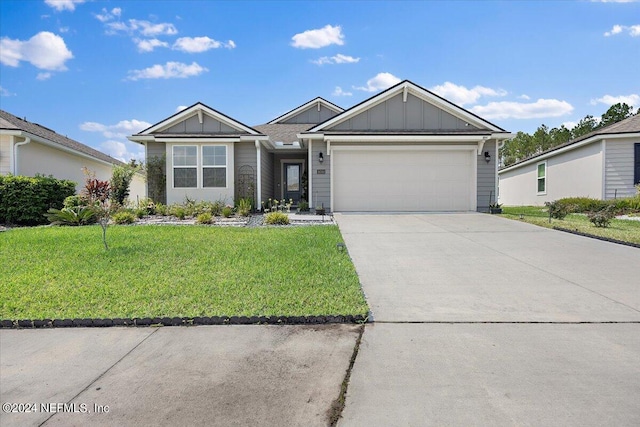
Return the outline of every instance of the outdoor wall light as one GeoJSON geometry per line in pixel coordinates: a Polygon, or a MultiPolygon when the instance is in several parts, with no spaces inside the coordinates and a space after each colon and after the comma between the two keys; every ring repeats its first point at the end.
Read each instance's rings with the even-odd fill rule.
{"type": "Polygon", "coordinates": [[[488,163],[490,162],[491,158],[489,151],[485,151],[484,154],[485,161],[488,163]]]}
{"type": "Polygon", "coordinates": [[[319,161],[321,164],[324,160],[323,154],[321,151],[319,154],[319,161]]]}

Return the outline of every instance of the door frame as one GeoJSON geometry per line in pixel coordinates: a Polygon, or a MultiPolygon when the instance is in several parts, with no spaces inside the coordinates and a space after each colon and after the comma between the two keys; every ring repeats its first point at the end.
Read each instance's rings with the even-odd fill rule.
{"type": "MultiPolygon", "coordinates": [[[[300,175],[300,179],[301,181],[304,174],[306,166],[306,159],[294,158],[296,159],[280,159],[280,196],[279,194],[280,199],[284,199],[285,186],[286,184],[284,180],[284,173],[285,175],[284,166],[286,164],[301,164],[300,175]]],[[[302,185],[302,182],[299,184],[302,185]]]]}

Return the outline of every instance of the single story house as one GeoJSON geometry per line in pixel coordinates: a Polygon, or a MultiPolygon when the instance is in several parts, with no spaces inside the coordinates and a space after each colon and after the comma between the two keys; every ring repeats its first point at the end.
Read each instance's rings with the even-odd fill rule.
{"type": "Polygon", "coordinates": [[[640,115],[636,115],[610,125],[499,170],[499,201],[507,205],[539,205],[566,197],[589,197],[603,200],[634,196],[636,192],[635,185],[640,183],[640,115]]]}
{"type": "MultiPolygon", "coordinates": [[[[123,164],[122,162],[79,142],[57,133],[41,125],[27,121],[0,109],[0,174],[8,174],[30,176],[38,174],[77,182],[76,191],[79,192],[84,186],[85,178],[82,168],[85,167],[95,172],[98,179],[109,180],[111,176],[113,166],[123,164]]],[[[136,174],[131,184],[130,199],[135,201],[137,197],[143,198],[146,194],[146,185],[144,177],[140,174],[136,174]]]]}
{"type": "Polygon", "coordinates": [[[130,137],[130,140],[144,145],[147,159],[164,159],[166,187],[160,201],[168,203],[182,202],[186,199],[234,201],[237,197],[252,197],[258,206],[270,199],[307,200],[311,208],[320,207],[333,211],[485,211],[497,195],[497,149],[499,142],[513,136],[505,130],[413,83],[406,80],[346,110],[321,98],[314,99],[265,124],[251,127],[199,102],[130,137]]]}

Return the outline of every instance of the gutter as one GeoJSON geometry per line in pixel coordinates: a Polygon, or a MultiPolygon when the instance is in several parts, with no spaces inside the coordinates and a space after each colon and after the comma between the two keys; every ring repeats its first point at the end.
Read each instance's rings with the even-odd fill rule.
{"type": "Polygon", "coordinates": [[[14,142],[13,149],[13,166],[12,170],[14,175],[18,175],[18,152],[17,148],[20,146],[28,144],[31,142],[31,138],[27,136],[25,136],[25,140],[21,142],[15,143],[14,142]]]}

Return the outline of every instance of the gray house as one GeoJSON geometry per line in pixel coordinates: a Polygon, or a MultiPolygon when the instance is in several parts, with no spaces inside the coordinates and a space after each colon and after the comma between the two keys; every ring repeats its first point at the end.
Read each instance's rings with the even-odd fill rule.
{"type": "Polygon", "coordinates": [[[500,186],[499,201],[507,205],[539,205],[565,197],[588,197],[604,200],[632,196],[637,193],[634,185],[640,183],[640,115],[636,115],[605,127],[504,168],[499,171],[500,186]]]}
{"type": "Polygon", "coordinates": [[[201,103],[196,104],[130,137],[132,141],[145,145],[147,159],[166,157],[166,203],[182,202],[185,198],[232,201],[239,197],[254,197],[258,206],[269,199],[307,200],[312,208],[321,206],[332,211],[466,211],[486,210],[497,194],[497,148],[499,141],[507,139],[512,135],[493,124],[409,81],[404,81],[346,110],[320,98],[314,99],[263,125],[250,127],[201,103]]]}

